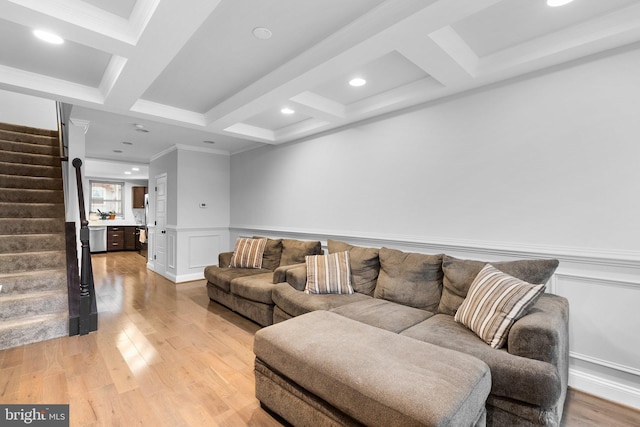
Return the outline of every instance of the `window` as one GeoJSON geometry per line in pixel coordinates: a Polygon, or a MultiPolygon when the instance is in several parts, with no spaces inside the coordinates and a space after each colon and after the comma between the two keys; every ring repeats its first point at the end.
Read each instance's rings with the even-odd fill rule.
{"type": "Polygon", "coordinates": [[[91,191],[90,212],[100,213],[101,212],[104,214],[114,212],[118,216],[123,216],[123,197],[124,183],[120,182],[105,182],[91,181],[91,191]]]}

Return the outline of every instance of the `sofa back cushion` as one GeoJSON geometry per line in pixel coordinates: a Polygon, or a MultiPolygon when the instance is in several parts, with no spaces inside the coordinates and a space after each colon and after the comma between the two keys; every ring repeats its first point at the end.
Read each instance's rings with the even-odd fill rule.
{"type": "MultiPolygon", "coordinates": [[[[471,284],[478,274],[487,263],[483,261],[469,260],[464,260],[445,255],[443,259],[442,267],[444,274],[442,297],[438,306],[438,312],[443,314],[454,315],[466,297],[471,284]]],[[[551,278],[559,263],[557,259],[542,259],[538,260],[521,260],[501,262],[490,262],[494,267],[501,271],[524,281],[535,284],[544,284],[551,278]]]]}
{"type": "MultiPolygon", "coordinates": [[[[279,267],[280,263],[283,246],[282,245],[282,239],[268,239],[264,251],[263,255],[262,264],[262,268],[271,270],[275,270],[279,267]]],[[[253,236],[254,239],[263,238],[258,236],[253,236]]]]}
{"type": "Polygon", "coordinates": [[[282,239],[282,246],[283,244],[282,254],[280,260],[280,266],[303,263],[305,263],[305,257],[309,255],[317,255],[321,254],[322,249],[320,241],[304,241],[289,239],[282,239]]]}
{"type": "Polygon", "coordinates": [[[369,248],[354,246],[340,241],[328,240],[328,250],[329,254],[347,251],[349,255],[351,274],[351,284],[355,292],[362,293],[373,297],[380,270],[379,248],[369,248]]]}
{"type": "Polygon", "coordinates": [[[374,297],[433,312],[437,309],[441,295],[443,282],[442,263],[442,255],[430,255],[415,253],[407,253],[397,250],[385,248],[380,248],[379,255],[381,268],[374,293],[374,297]]]}

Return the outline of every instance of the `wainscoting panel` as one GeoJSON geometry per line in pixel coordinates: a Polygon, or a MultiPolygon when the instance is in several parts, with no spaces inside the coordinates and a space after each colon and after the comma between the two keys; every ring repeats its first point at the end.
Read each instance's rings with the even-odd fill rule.
{"type": "Polygon", "coordinates": [[[229,232],[227,227],[212,227],[210,228],[179,228],[176,230],[178,251],[176,275],[172,280],[176,282],[182,282],[204,279],[204,268],[210,265],[217,265],[219,252],[228,250],[229,232]]]}
{"type": "Polygon", "coordinates": [[[557,258],[560,262],[559,268],[547,285],[547,291],[567,298],[570,305],[570,353],[569,386],[600,397],[640,409],[640,341],[637,337],[640,329],[640,252],[622,252],[602,251],[580,248],[561,248],[538,246],[520,246],[489,242],[459,241],[424,237],[360,235],[352,236],[345,232],[323,232],[316,230],[297,231],[279,228],[242,226],[232,226],[230,230],[230,245],[238,237],[258,235],[306,240],[321,240],[326,251],[327,239],[339,240],[364,247],[387,247],[407,251],[433,254],[442,253],[456,257],[489,261],[542,258],[557,258]]]}
{"type": "Polygon", "coordinates": [[[210,265],[215,265],[218,263],[217,256],[220,252],[220,244],[221,236],[219,232],[215,234],[193,235],[187,235],[189,256],[188,257],[188,269],[203,268],[210,265]]]}

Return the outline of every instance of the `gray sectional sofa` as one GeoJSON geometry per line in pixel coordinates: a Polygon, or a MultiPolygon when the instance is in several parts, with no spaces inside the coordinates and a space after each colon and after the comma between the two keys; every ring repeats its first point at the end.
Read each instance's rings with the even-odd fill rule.
{"type": "MultiPolygon", "coordinates": [[[[269,287],[269,309],[260,313],[261,324],[276,323],[257,332],[254,347],[256,358],[256,395],[264,406],[295,425],[442,425],[555,426],[560,425],[568,382],[568,301],[560,296],[543,293],[513,325],[503,348],[495,349],[453,318],[466,297],[472,282],[487,262],[458,259],[450,256],[409,253],[387,248],[365,248],[328,240],[328,254],[348,251],[353,294],[309,294],[304,292],[307,280],[306,264],[290,264],[283,270],[249,273],[257,280],[252,285],[269,287]],[[285,276],[286,282],[272,284],[274,272],[285,276]],[[481,413],[477,408],[477,401],[483,401],[481,413]],[[326,348],[336,349],[328,358],[326,348]],[[437,392],[428,390],[438,384],[437,392]],[[408,377],[418,382],[409,384],[408,377]]],[[[530,283],[547,283],[559,264],[556,259],[491,262],[500,271],[530,283]]],[[[224,292],[224,284],[214,284],[210,271],[207,277],[210,298],[231,298],[224,304],[235,309],[244,309],[242,302],[248,294],[240,273],[226,271],[228,275],[238,274],[224,292]]]]}

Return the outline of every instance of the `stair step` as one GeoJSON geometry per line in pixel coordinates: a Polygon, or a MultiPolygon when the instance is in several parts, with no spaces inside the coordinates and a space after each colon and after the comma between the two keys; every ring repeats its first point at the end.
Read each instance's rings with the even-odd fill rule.
{"type": "Polygon", "coordinates": [[[0,137],[0,150],[27,153],[48,155],[59,156],[59,145],[50,145],[36,144],[25,142],[10,141],[4,140],[0,137]]]}
{"type": "Polygon", "coordinates": [[[16,254],[0,254],[0,270],[5,274],[9,274],[23,272],[27,272],[39,270],[45,270],[62,268],[66,268],[66,251],[39,251],[37,252],[28,252],[16,254]]]}
{"type": "Polygon", "coordinates": [[[60,203],[12,203],[0,202],[0,218],[63,218],[65,215],[64,204],[60,203]]]}
{"type": "Polygon", "coordinates": [[[27,318],[17,319],[9,321],[0,322],[0,350],[60,337],[69,336],[69,317],[68,311],[49,314],[34,316],[27,318]]]}
{"type": "Polygon", "coordinates": [[[34,252],[43,251],[62,250],[66,249],[66,242],[64,233],[58,233],[56,234],[36,234],[0,235],[0,254],[16,253],[34,252]]]}
{"type": "Polygon", "coordinates": [[[58,134],[58,130],[53,130],[37,128],[22,125],[12,124],[0,122],[0,131],[6,131],[16,133],[24,133],[34,135],[40,135],[49,137],[53,137],[57,138],[58,134]]]}
{"type": "Polygon", "coordinates": [[[29,133],[17,132],[8,130],[0,129],[0,140],[12,142],[29,143],[27,144],[42,145],[51,146],[58,145],[58,140],[57,136],[38,135],[29,133]]]}
{"type": "Polygon", "coordinates": [[[43,270],[13,274],[0,274],[0,296],[16,294],[25,294],[31,292],[36,292],[56,290],[67,290],[67,274],[66,269],[56,269],[54,270],[43,270]]]}
{"type": "Polygon", "coordinates": [[[23,153],[0,150],[0,158],[7,163],[14,163],[34,165],[56,166],[60,166],[60,160],[59,156],[45,155],[41,154],[23,153]]]}
{"type": "Polygon", "coordinates": [[[21,317],[47,314],[64,311],[68,312],[68,295],[65,288],[61,290],[50,290],[25,294],[12,294],[0,296],[0,320],[16,319],[21,317]]]}
{"type": "Polygon", "coordinates": [[[64,200],[64,196],[63,191],[59,190],[35,189],[24,189],[4,188],[0,188],[0,202],[34,203],[62,203],[64,200]]]}
{"type": "Polygon", "coordinates": [[[13,235],[36,234],[48,234],[65,233],[65,224],[63,218],[0,218],[0,235],[13,235]]]}
{"type": "Polygon", "coordinates": [[[13,175],[37,177],[47,177],[60,178],[62,175],[61,166],[28,165],[24,164],[4,162],[0,157],[0,171],[6,175],[13,175]]]}
{"type": "Polygon", "coordinates": [[[14,175],[6,175],[0,173],[0,187],[5,188],[39,189],[45,189],[62,190],[62,178],[42,177],[34,177],[14,175]]]}

